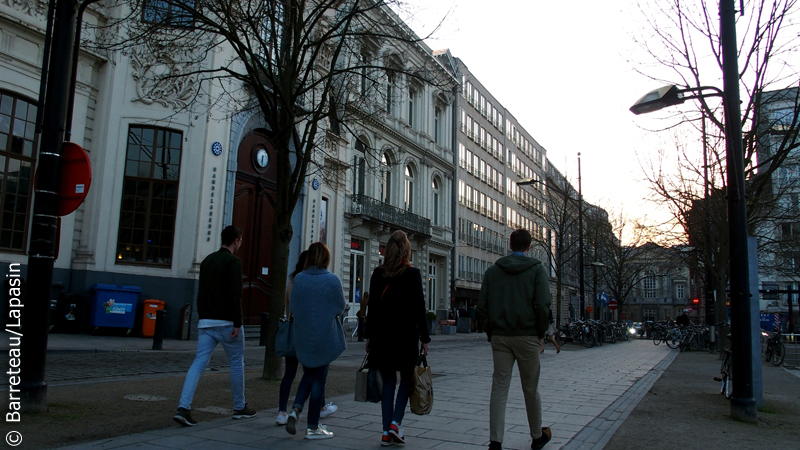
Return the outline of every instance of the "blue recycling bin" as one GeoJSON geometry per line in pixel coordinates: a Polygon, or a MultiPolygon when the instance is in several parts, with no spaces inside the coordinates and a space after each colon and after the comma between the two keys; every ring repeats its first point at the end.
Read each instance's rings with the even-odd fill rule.
{"type": "Polygon", "coordinates": [[[89,289],[93,292],[90,311],[90,326],[95,327],[111,327],[133,329],[135,321],[138,301],[138,297],[142,292],[140,288],[136,286],[128,286],[101,284],[95,284],[89,289]]]}

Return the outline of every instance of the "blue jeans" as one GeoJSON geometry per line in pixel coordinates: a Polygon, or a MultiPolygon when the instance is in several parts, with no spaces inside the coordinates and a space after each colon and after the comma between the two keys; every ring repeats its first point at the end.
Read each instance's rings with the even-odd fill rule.
{"type": "Polygon", "coordinates": [[[329,365],[325,365],[320,367],[310,368],[303,366],[303,376],[298,387],[293,407],[301,411],[307,399],[309,400],[309,406],[307,418],[308,429],[315,429],[319,426],[320,412],[324,402],[325,392],[325,386],[327,378],[329,365]]]}
{"type": "Polygon", "coordinates": [[[292,384],[296,376],[299,362],[295,357],[288,356],[284,358],[285,371],[280,385],[279,398],[279,411],[287,411],[287,406],[292,384]]]}
{"type": "Polygon", "coordinates": [[[397,389],[397,395],[395,401],[395,387],[397,384],[397,372],[393,370],[379,370],[383,381],[382,397],[381,402],[383,431],[388,431],[392,421],[402,424],[406,406],[408,402],[413,372],[413,366],[408,369],[400,371],[400,383],[397,389]]]}
{"type": "Polygon", "coordinates": [[[232,326],[198,328],[198,340],[196,357],[187,374],[179,403],[179,407],[191,410],[191,405],[200,376],[207,366],[213,351],[219,343],[223,345],[230,367],[231,392],[233,396],[234,410],[242,410],[245,406],[244,383],[244,331],[242,327],[237,338],[231,338],[232,326]]]}

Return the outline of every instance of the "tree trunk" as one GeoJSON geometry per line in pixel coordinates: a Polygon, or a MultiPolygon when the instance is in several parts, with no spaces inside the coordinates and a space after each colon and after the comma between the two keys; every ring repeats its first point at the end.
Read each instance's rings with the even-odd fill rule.
{"type": "Polygon", "coordinates": [[[273,241],[272,279],[273,283],[272,290],[272,297],[269,303],[268,311],[269,315],[266,333],[265,354],[262,376],[263,379],[276,380],[282,376],[281,369],[283,358],[277,356],[275,352],[275,338],[277,333],[279,320],[284,315],[285,293],[288,269],[289,243],[293,233],[291,223],[291,211],[285,211],[285,207],[279,203],[276,208],[276,216],[273,226],[273,235],[279,237],[273,241]]]}

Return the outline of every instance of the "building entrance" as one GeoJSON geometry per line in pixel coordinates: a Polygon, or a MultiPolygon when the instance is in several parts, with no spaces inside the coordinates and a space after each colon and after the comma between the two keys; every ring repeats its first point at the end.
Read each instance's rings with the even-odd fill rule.
{"type": "Polygon", "coordinates": [[[256,325],[261,323],[261,313],[267,311],[272,292],[272,229],[275,212],[276,179],[275,160],[275,150],[263,131],[255,130],[244,137],[238,148],[237,171],[234,192],[233,217],[232,224],[243,229],[243,243],[238,254],[243,264],[243,291],[242,308],[244,324],[256,325]]]}

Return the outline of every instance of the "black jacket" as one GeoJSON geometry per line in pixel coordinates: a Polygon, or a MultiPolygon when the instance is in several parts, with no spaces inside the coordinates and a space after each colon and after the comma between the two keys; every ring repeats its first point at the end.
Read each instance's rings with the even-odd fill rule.
{"type": "Polygon", "coordinates": [[[391,370],[411,369],[416,363],[420,349],[420,343],[429,343],[430,339],[427,325],[425,301],[422,286],[420,270],[409,266],[402,273],[390,278],[384,276],[384,270],[379,267],[374,270],[371,277],[369,307],[364,336],[370,340],[370,353],[369,360],[371,366],[391,370]]]}
{"type": "Polygon", "coordinates": [[[199,289],[197,301],[197,308],[200,319],[211,319],[232,321],[236,328],[241,327],[242,323],[242,261],[225,248],[221,248],[205,258],[200,266],[199,289]]]}

